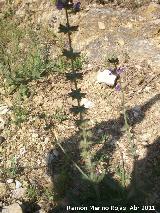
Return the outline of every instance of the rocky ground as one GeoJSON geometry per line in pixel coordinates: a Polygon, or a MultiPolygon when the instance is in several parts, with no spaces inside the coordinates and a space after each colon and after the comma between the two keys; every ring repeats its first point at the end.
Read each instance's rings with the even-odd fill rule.
{"type": "MultiPolygon", "coordinates": [[[[160,5],[158,1],[146,1],[134,6],[134,1],[107,1],[103,4],[99,4],[99,1],[88,1],[86,5],[82,0],[82,11],[76,14],[72,14],[70,19],[72,25],[78,25],[78,31],[72,35],[74,49],[80,51],[85,60],[82,71],[84,75],[83,81],[78,84],[82,91],[87,93],[86,98],[93,102],[93,107],[88,110],[87,116],[90,120],[90,127],[95,141],[103,140],[103,143],[95,144],[93,149],[102,156],[106,156],[107,160],[103,159],[99,170],[107,167],[107,172],[111,175],[112,179],[121,182],[121,169],[123,162],[126,173],[126,189],[132,188],[135,173],[138,188],[142,189],[147,195],[144,201],[144,205],[156,205],[157,213],[160,208],[160,171],[159,167],[160,159],[160,80],[160,5]],[[130,132],[136,148],[136,162],[130,152],[130,145],[127,139],[127,135],[123,128],[123,111],[121,103],[121,93],[110,87],[96,82],[97,73],[99,69],[110,68],[107,59],[113,55],[119,59],[119,66],[124,67],[125,72],[120,76],[125,95],[125,103],[128,113],[130,124],[130,132]]],[[[32,80],[28,85],[31,91],[31,95],[20,103],[25,110],[17,115],[14,106],[18,93],[8,94],[4,89],[3,85],[4,80],[1,76],[0,97],[0,149],[1,155],[0,160],[1,166],[0,195],[2,212],[6,212],[5,207],[10,212],[30,212],[47,212],[60,204],[66,206],[69,202],[66,192],[57,202],[56,193],[63,194],[61,187],[70,187],[74,192],[77,182],[73,179],[73,185],[59,180],[58,168],[68,167],[63,154],[55,144],[55,131],[58,138],[70,151],[74,156],[77,151],[78,132],[74,122],[75,118],[70,113],[69,109],[74,102],[68,95],[72,87],[63,74],[51,73],[38,80],[32,80]],[[17,117],[23,120],[19,126],[15,121],[17,117]],[[54,164],[48,168],[49,163],[54,164]]],[[[55,33],[60,41],[65,37],[57,33],[59,24],[65,24],[64,11],[57,11],[50,1],[19,1],[14,2],[15,15],[18,21],[23,25],[29,23],[46,26],[55,33]]],[[[56,43],[51,46],[50,58],[53,59],[62,51],[56,43]]],[[[3,13],[4,2],[0,0],[1,13],[3,13]]],[[[63,45],[67,47],[67,40],[63,40],[63,45]]],[[[82,164],[77,156],[77,163],[82,164]]],[[[79,190],[77,186],[75,194],[79,190]]],[[[55,210],[50,212],[59,212],[55,210]]]]}

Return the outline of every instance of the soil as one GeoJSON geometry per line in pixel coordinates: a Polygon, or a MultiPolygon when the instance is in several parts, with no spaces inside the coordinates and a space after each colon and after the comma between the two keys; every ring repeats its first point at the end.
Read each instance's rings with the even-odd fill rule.
{"type": "MultiPolygon", "coordinates": [[[[133,10],[128,7],[120,6],[115,3],[101,4],[90,1],[88,5],[82,1],[83,10],[79,13],[70,15],[71,24],[79,26],[79,31],[74,33],[72,37],[74,48],[87,58],[82,70],[84,80],[78,81],[78,87],[86,94],[86,98],[94,103],[93,107],[87,110],[86,116],[89,120],[89,129],[91,130],[93,143],[90,151],[96,153],[97,159],[104,156],[98,168],[98,172],[105,170],[115,182],[122,186],[122,167],[126,176],[125,188],[130,192],[128,196],[132,196],[135,182],[140,191],[147,195],[143,201],[145,205],[154,205],[160,211],[160,130],[160,58],[160,5],[156,3],[149,3],[133,10]],[[122,100],[122,91],[118,92],[113,87],[96,83],[97,70],[112,68],[106,62],[108,57],[115,55],[119,58],[119,66],[124,67],[125,71],[121,74],[120,78],[124,93],[125,105],[129,123],[129,134],[134,145],[135,159],[133,153],[127,133],[124,128],[124,122],[122,100]],[[98,22],[104,23],[105,29],[99,29],[98,22]]],[[[0,86],[0,105],[7,105],[10,109],[9,113],[0,116],[5,122],[5,127],[0,133],[4,140],[0,143],[2,176],[0,182],[6,184],[7,188],[5,195],[0,196],[2,206],[11,204],[17,201],[24,203],[25,212],[35,212],[40,207],[45,213],[59,205],[66,206],[70,202],[68,194],[63,192],[65,187],[77,195],[81,187],[81,180],[76,181],[78,171],[65,159],[65,155],[56,144],[58,140],[78,165],[83,166],[83,160],[80,156],[79,141],[79,131],[75,123],[76,117],[70,113],[70,109],[76,102],[68,95],[75,86],[66,79],[65,74],[51,73],[38,80],[31,81],[28,85],[31,91],[31,96],[20,103],[27,112],[27,118],[19,126],[13,122],[15,118],[13,109],[17,93],[11,95],[4,93],[4,89],[0,86]],[[28,196],[27,191],[21,198],[14,197],[15,180],[19,181],[26,190],[30,186],[35,186],[38,192],[36,203],[28,196]],[[68,176],[68,182],[63,185],[63,181],[58,179],[64,167],[74,177],[71,182],[68,176]],[[45,193],[47,189],[52,192],[59,193],[61,199],[52,199],[45,193]],[[8,169],[15,166],[15,175],[4,172],[8,169]],[[9,178],[13,179],[13,183],[6,182],[9,178]],[[27,207],[32,204],[32,208],[27,207]]],[[[65,24],[65,17],[63,11],[56,11],[53,5],[45,1],[35,1],[30,4],[30,10],[35,14],[32,22],[47,25],[57,34],[59,23],[65,24]]],[[[16,1],[16,16],[24,22],[27,18],[25,12],[26,2],[16,1]]],[[[60,48],[56,47],[58,51],[54,55],[54,45],[51,58],[55,58],[60,48]]],[[[67,38],[64,42],[67,47],[67,38]]],[[[59,34],[59,38],[65,38],[59,34]]]]}

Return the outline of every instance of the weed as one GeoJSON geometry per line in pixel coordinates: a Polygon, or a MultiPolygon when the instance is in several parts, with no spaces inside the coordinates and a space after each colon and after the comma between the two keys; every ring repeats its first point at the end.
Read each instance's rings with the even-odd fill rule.
{"type": "Polygon", "coordinates": [[[52,192],[51,189],[45,188],[44,193],[44,194],[48,201],[52,201],[56,198],[55,197],[53,190],[52,192]]]}
{"type": "MultiPolygon", "coordinates": [[[[62,73],[66,73],[66,72],[71,70],[72,69],[72,65],[71,62],[70,62],[63,56],[59,56],[54,63],[51,63],[50,66],[51,70],[53,70],[53,72],[62,73]]],[[[86,61],[86,57],[83,55],[77,58],[73,61],[73,65],[75,70],[81,70],[83,66],[86,61]]]]}
{"type": "Polygon", "coordinates": [[[27,85],[25,85],[21,84],[19,87],[19,96],[20,100],[24,100],[24,99],[29,97],[30,95],[30,91],[27,85]]]}
{"type": "Polygon", "coordinates": [[[3,17],[0,20],[0,32],[1,30],[0,39],[0,73],[3,77],[5,84],[4,86],[9,90],[9,93],[15,92],[20,86],[21,91],[23,86],[23,95],[29,95],[28,91],[24,90],[24,88],[27,84],[30,81],[38,79],[42,77],[54,67],[51,62],[49,55],[49,50],[51,45],[47,44],[54,41],[56,36],[52,34],[52,40],[51,38],[49,30],[45,30],[41,29],[41,33],[34,29],[31,30],[28,26],[25,28],[19,25],[15,19],[11,20],[3,17]],[[47,41],[43,42],[42,36],[39,35],[43,32],[47,41]]]}
{"type": "Polygon", "coordinates": [[[108,137],[109,136],[105,133],[103,133],[102,136],[101,135],[99,139],[97,139],[95,143],[99,144],[103,144],[107,141],[108,137]]]}
{"type": "Polygon", "coordinates": [[[83,67],[87,60],[85,55],[81,55],[81,56],[75,59],[73,63],[74,65],[75,70],[82,70],[83,67]]]}
{"type": "Polygon", "coordinates": [[[16,125],[20,126],[21,124],[22,123],[26,121],[28,116],[28,111],[21,106],[14,105],[12,111],[13,109],[14,119],[13,121],[16,125]]]}
{"type": "Polygon", "coordinates": [[[31,185],[27,188],[27,193],[26,193],[29,200],[37,200],[38,195],[36,187],[37,186],[31,185]]]}
{"type": "Polygon", "coordinates": [[[6,176],[12,178],[16,177],[16,176],[18,172],[17,160],[16,156],[14,156],[9,160],[8,159],[7,164],[9,162],[10,163],[10,167],[8,168],[6,167],[0,170],[0,173],[4,174],[5,178],[6,176]]]}
{"type": "Polygon", "coordinates": [[[66,120],[68,119],[68,115],[64,112],[62,108],[57,108],[59,109],[56,109],[54,114],[51,116],[52,118],[60,123],[61,123],[66,120]]]}
{"type": "Polygon", "coordinates": [[[121,183],[122,186],[125,187],[125,181],[126,183],[125,176],[125,171],[123,166],[119,165],[118,165],[116,169],[116,173],[120,179],[121,183]]]}
{"type": "Polygon", "coordinates": [[[14,156],[11,161],[11,167],[10,172],[12,176],[16,176],[17,170],[17,160],[15,156],[14,156]]]}

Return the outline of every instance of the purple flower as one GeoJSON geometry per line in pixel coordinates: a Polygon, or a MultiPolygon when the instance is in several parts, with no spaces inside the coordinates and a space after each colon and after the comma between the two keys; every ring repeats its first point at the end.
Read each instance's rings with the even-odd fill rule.
{"type": "Polygon", "coordinates": [[[115,89],[118,93],[121,89],[121,88],[120,84],[117,84],[115,87],[115,89]]]}
{"type": "Polygon", "coordinates": [[[57,0],[56,2],[56,6],[58,10],[62,10],[64,8],[64,4],[62,0],[57,0]]]}
{"type": "Polygon", "coordinates": [[[120,67],[116,69],[116,73],[119,75],[124,72],[124,68],[122,67],[120,67]]]}
{"type": "Polygon", "coordinates": [[[81,3],[79,1],[77,2],[73,5],[73,8],[75,11],[79,11],[80,9],[80,7],[81,3]]]}

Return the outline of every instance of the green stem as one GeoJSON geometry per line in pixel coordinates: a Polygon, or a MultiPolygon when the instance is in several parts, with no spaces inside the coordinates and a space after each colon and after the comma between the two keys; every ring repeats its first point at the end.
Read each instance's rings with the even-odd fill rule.
{"type": "Polygon", "coordinates": [[[127,114],[125,104],[125,100],[124,91],[120,80],[120,84],[122,93],[122,102],[123,112],[125,124],[125,129],[127,133],[128,142],[129,142],[131,146],[131,150],[133,157],[134,159],[135,157],[135,153],[134,144],[132,142],[132,137],[130,131],[130,127],[128,123],[127,116],[127,114]]]}
{"type": "Polygon", "coordinates": [[[123,154],[121,152],[122,164],[122,185],[125,189],[126,185],[126,177],[125,172],[124,163],[123,154]]]}
{"type": "MultiPolygon", "coordinates": [[[[89,178],[77,164],[76,162],[75,164],[75,161],[71,159],[71,161],[73,164],[84,177],[88,180],[91,180],[89,178]]],[[[60,143],[57,142],[56,144],[58,145],[65,155],[69,158],[69,156],[60,143]]]]}

